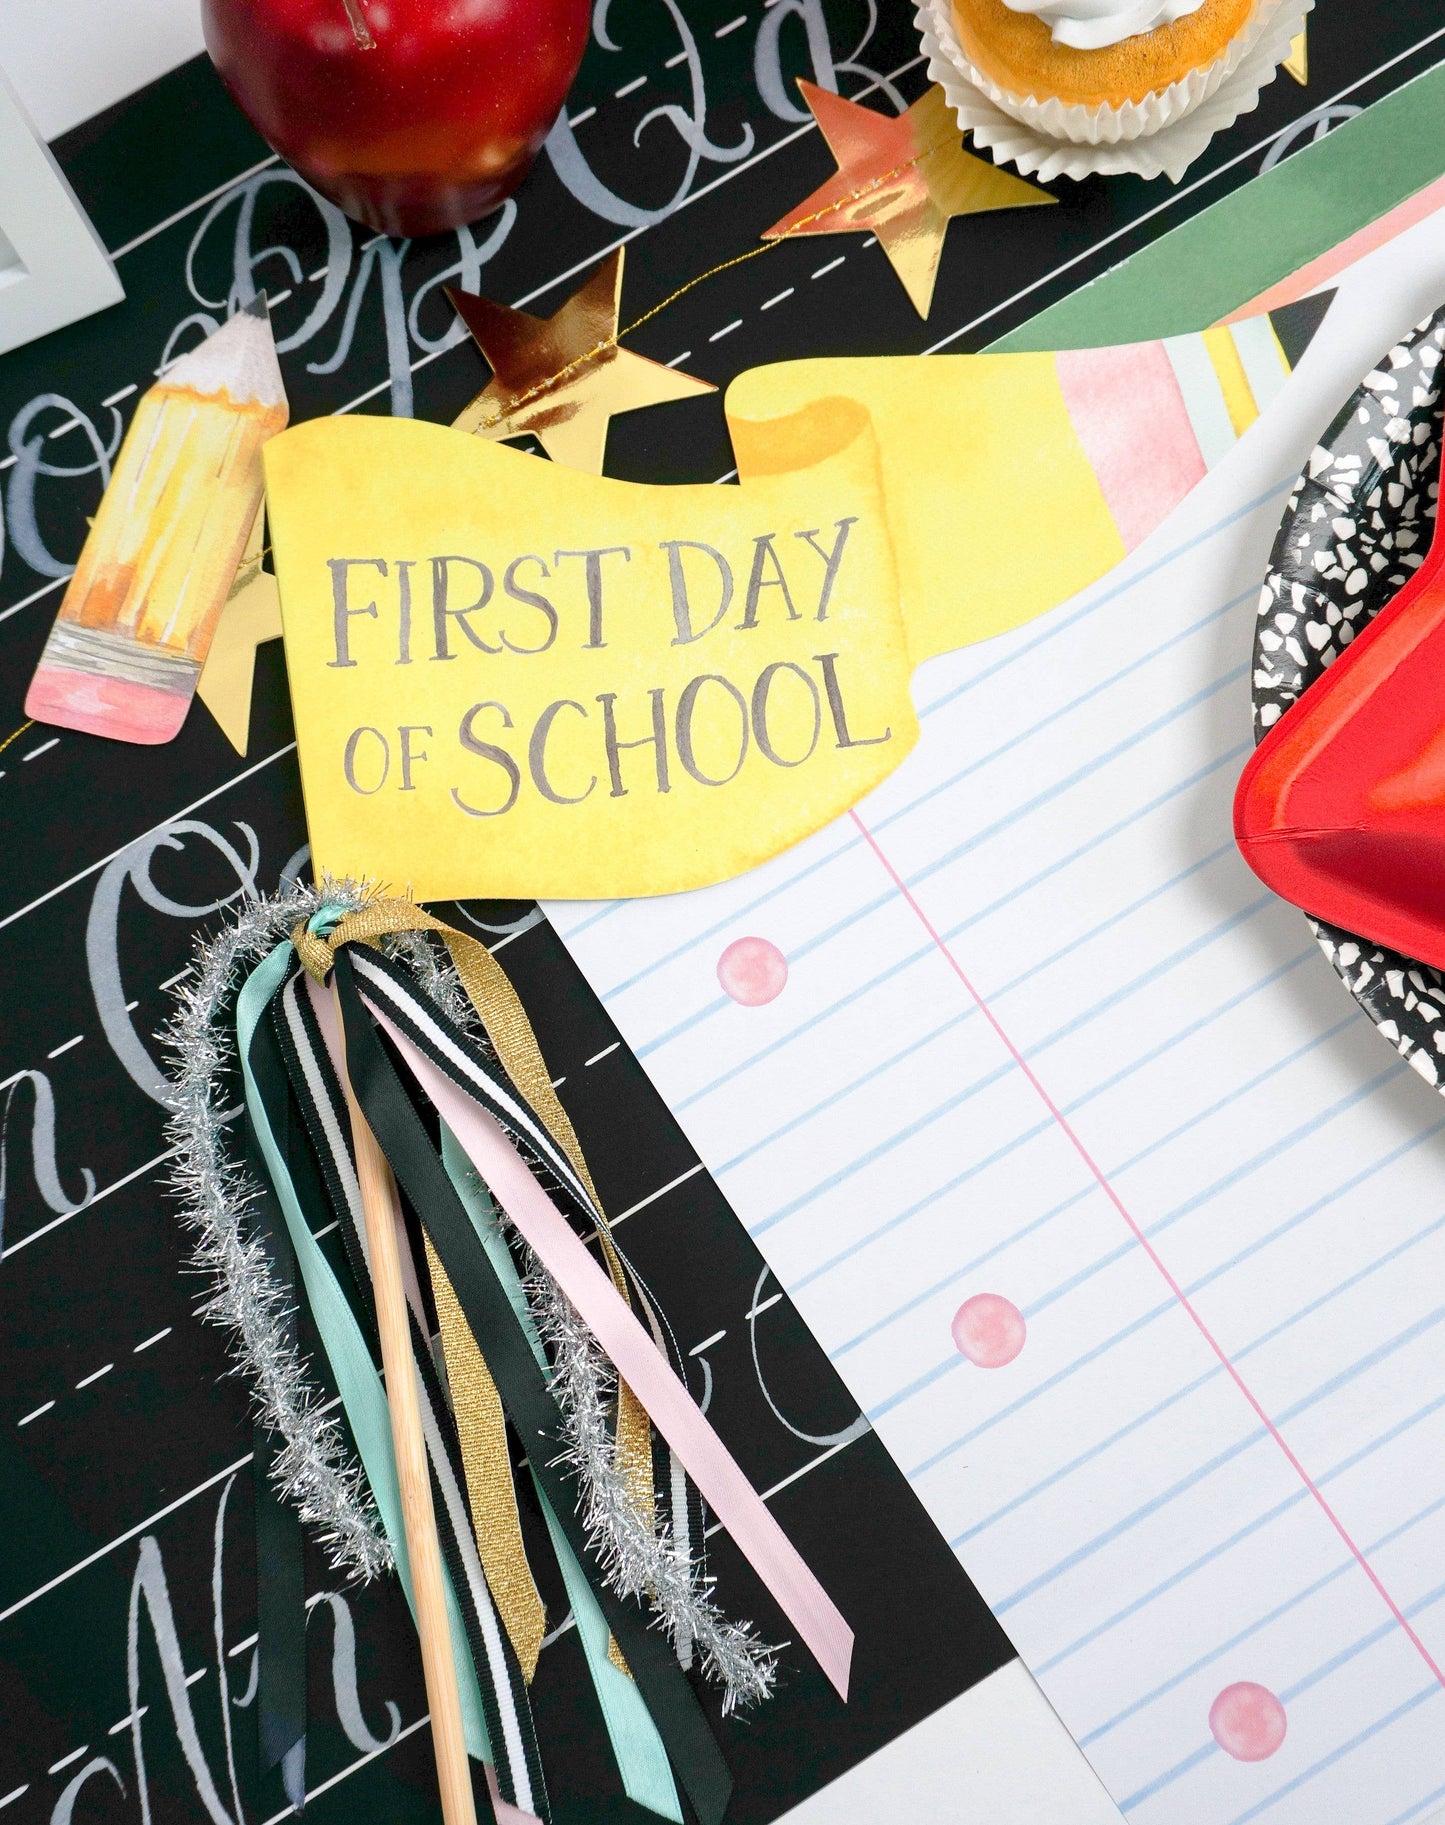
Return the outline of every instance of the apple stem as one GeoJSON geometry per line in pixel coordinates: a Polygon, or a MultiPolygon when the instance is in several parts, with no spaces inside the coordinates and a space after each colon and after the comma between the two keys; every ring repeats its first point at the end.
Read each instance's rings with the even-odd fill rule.
{"type": "Polygon", "coordinates": [[[363,50],[370,50],[376,48],[376,43],[359,5],[359,0],[342,0],[358,47],[363,50]]]}

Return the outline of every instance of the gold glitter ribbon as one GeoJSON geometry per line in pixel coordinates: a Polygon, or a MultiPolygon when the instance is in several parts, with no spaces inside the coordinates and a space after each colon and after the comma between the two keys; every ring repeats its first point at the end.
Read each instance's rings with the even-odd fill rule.
{"type": "MultiPolygon", "coordinates": [[[[426,930],[441,935],[460,978],[504,1069],[531,1105],[558,1146],[562,1148],[587,1189],[598,1214],[597,1234],[609,1275],[623,1298],[632,1303],[626,1276],[575,1131],[557,1096],[526,1013],[512,983],[484,945],[404,899],[380,897],[339,921],[328,937],[307,931],[303,922],[294,929],[291,940],[304,967],[320,983],[330,972],[336,950],[350,941],[372,944],[382,936],[426,930]]],[[[650,1420],[631,1389],[619,1377],[615,1452],[635,1508],[650,1528],[655,1522],[655,1501],[650,1420]]],[[[622,1671],[628,1671],[619,1651],[610,1643],[609,1654],[622,1671]]],[[[490,1385],[479,1347],[468,1329],[467,1335],[490,1385]]],[[[513,1637],[520,1659],[523,1650],[513,1637]]],[[[469,1496],[472,1479],[468,1462],[469,1496]]]]}
{"type": "Polygon", "coordinates": [[[428,1237],[424,1242],[465,1473],[469,1505],[488,1586],[528,1684],[532,1681],[546,1629],[545,1609],[530,1567],[521,1530],[501,1399],[444,1268],[428,1237]]]}

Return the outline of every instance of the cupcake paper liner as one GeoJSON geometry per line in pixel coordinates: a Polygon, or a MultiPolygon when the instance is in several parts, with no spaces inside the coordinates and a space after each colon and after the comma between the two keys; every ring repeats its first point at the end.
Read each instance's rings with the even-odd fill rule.
{"type": "Polygon", "coordinates": [[[1150,178],[1165,174],[1176,183],[1216,133],[1256,107],[1261,90],[1272,81],[1315,0],[1262,0],[1249,25],[1215,61],[1168,88],[1122,108],[1072,106],[1009,95],[973,66],[959,44],[950,0],[915,0],[915,11],[931,78],[940,84],[963,129],[972,133],[975,145],[1045,182],[1060,176],[1130,173],[1150,178]]]}

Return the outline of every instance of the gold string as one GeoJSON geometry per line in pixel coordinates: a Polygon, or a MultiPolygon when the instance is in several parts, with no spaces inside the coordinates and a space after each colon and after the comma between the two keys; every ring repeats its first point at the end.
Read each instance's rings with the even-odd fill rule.
{"type": "Polygon", "coordinates": [[[621,342],[697,286],[722,273],[776,249],[782,243],[827,216],[852,205],[914,167],[943,147],[943,138],[854,191],[818,209],[760,245],[721,262],[686,281],[644,313],[552,374],[510,399],[504,410],[491,418],[477,421],[472,434],[483,434],[514,416],[519,410],[562,383],[591,362],[618,347],[621,342]]]}
{"type": "Polygon", "coordinates": [[[34,726],[34,719],[27,719],[0,743],[0,754],[2,752],[34,726]]]}

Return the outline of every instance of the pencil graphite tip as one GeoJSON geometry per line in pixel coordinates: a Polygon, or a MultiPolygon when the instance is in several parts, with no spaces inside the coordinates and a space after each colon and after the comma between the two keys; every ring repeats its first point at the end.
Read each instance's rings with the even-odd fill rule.
{"type": "Polygon", "coordinates": [[[254,402],[267,406],[286,406],[286,397],[264,294],[259,294],[205,340],[166,367],[160,383],[169,388],[183,388],[204,395],[226,392],[234,402],[254,402]]]}

